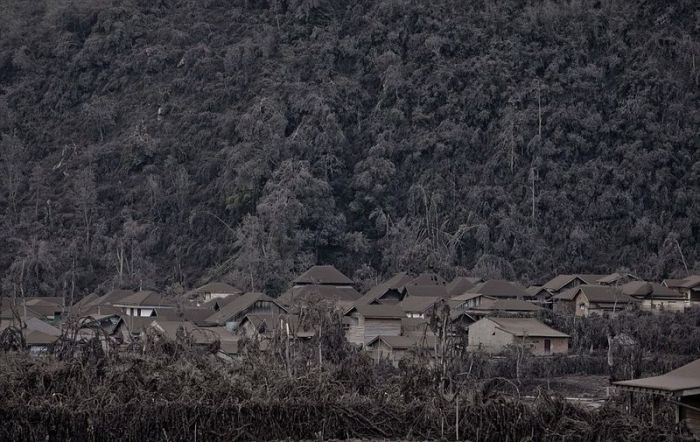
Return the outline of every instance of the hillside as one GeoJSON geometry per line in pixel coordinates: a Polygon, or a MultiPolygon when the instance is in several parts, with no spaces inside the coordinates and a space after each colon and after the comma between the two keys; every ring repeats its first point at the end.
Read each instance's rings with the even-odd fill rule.
{"type": "Polygon", "coordinates": [[[155,286],[173,290],[215,277],[278,294],[295,274],[316,262],[333,264],[359,281],[401,269],[435,268],[446,276],[467,271],[535,282],[559,272],[630,270],[647,279],[678,275],[700,265],[700,18],[695,1],[635,1],[509,2],[280,0],[260,1],[43,0],[35,2],[0,0],[0,179],[0,270],[4,293],[65,294],[77,297],[100,286],[155,286]]]}

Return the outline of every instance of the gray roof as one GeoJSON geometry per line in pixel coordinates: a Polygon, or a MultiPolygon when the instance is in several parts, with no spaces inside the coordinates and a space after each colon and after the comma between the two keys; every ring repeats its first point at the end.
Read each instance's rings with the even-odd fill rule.
{"type": "Polygon", "coordinates": [[[224,323],[247,309],[257,302],[260,301],[264,301],[271,302],[277,305],[283,310],[286,310],[279,305],[276,301],[264,294],[259,292],[251,292],[240,296],[233,301],[222,307],[221,307],[219,311],[206,318],[206,322],[217,323],[224,323]]]}
{"type": "Polygon", "coordinates": [[[446,286],[447,284],[446,280],[439,275],[435,273],[431,272],[426,272],[420,274],[405,285],[415,285],[419,286],[430,285],[437,285],[446,286]]]}
{"type": "Polygon", "coordinates": [[[461,295],[463,293],[474,286],[477,282],[472,281],[471,278],[460,276],[454,278],[447,286],[447,292],[450,297],[461,295]]]}
{"type": "Polygon", "coordinates": [[[235,294],[240,294],[243,292],[241,290],[226,283],[222,282],[211,282],[194,289],[189,293],[200,293],[235,294]]]}
{"type": "Polygon", "coordinates": [[[610,275],[594,274],[569,274],[565,275],[558,275],[551,280],[544,284],[543,287],[549,290],[554,291],[558,291],[576,279],[578,279],[584,284],[596,284],[600,278],[604,278],[610,275]]]}
{"type": "Polygon", "coordinates": [[[407,313],[422,313],[429,309],[431,309],[435,304],[443,299],[442,297],[428,296],[409,296],[397,305],[401,310],[407,313]]]}
{"type": "Polygon", "coordinates": [[[405,272],[401,272],[394,275],[389,279],[371,288],[367,293],[357,300],[356,304],[370,304],[383,296],[387,291],[394,290],[400,291],[413,277],[405,272]]]}
{"type": "Polygon", "coordinates": [[[624,294],[631,296],[648,298],[653,299],[662,298],[660,299],[675,298],[682,298],[682,295],[676,291],[655,282],[637,281],[631,281],[621,286],[621,289],[624,294]]]}
{"type": "Polygon", "coordinates": [[[490,320],[497,324],[498,328],[515,336],[544,337],[569,337],[569,335],[556,330],[537,320],[532,318],[498,318],[489,317],[481,320],[490,320]]]}
{"type": "Polygon", "coordinates": [[[352,280],[343,274],[332,265],[318,265],[312,267],[292,281],[296,284],[316,284],[339,285],[352,285],[354,284],[352,280]]]}
{"type": "Polygon", "coordinates": [[[542,310],[542,308],[530,302],[517,299],[485,299],[477,306],[471,310],[484,311],[508,311],[531,312],[542,310]]]}
{"type": "Polygon", "coordinates": [[[522,285],[516,283],[504,280],[490,280],[477,285],[468,290],[467,293],[481,294],[481,295],[490,297],[521,298],[526,298],[530,296],[522,285]]]}
{"type": "Polygon", "coordinates": [[[156,292],[148,290],[143,290],[125,297],[120,300],[113,303],[116,306],[145,306],[149,307],[151,306],[155,307],[160,306],[174,306],[174,302],[172,300],[164,298],[162,295],[156,292]]]}
{"type": "Polygon", "coordinates": [[[322,299],[331,301],[335,303],[342,302],[350,303],[358,300],[362,296],[352,286],[335,286],[329,285],[307,284],[293,287],[279,297],[277,301],[285,305],[290,305],[299,298],[312,297],[316,296],[322,299]]]}
{"type": "Polygon", "coordinates": [[[696,389],[700,388],[700,358],[677,369],[671,371],[663,375],[633,380],[614,382],[616,386],[637,388],[670,392],[679,392],[685,390],[696,389]]]}
{"type": "Polygon", "coordinates": [[[345,314],[349,314],[355,311],[366,318],[385,319],[400,319],[406,316],[404,312],[395,305],[371,305],[359,305],[352,308],[345,314]]]}
{"type": "Polygon", "coordinates": [[[446,286],[442,285],[407,285],[405,288],[405,293],[406,297],[432,297],[447,298],[448,296],[446,286]]]}

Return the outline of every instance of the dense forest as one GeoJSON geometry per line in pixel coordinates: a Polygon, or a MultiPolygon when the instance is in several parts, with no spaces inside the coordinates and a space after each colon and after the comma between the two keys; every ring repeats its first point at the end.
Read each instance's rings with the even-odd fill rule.
{"type": "Polygon", "coordinates": [[[332,264],[359,281],[370,281],[394,271],[432,268],[446,276],[469,273],[539,282],[556,273],[628,270],[649,279],[683,274],[700,266],[700,17],[696,1],[497,1],[179,0],[0,0],[0,275],[4,292],[77,297],[97,288],[149,286],[173,291],[215,278],[275,294],[283,290],[291,278],[314,263],[332,264]]]}

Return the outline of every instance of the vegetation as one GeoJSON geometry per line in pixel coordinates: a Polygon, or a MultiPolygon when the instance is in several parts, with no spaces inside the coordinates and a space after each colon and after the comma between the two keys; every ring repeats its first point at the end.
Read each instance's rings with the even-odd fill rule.
{"type": "Polygon", "coordinates": [[[432,267],[448,276],[466,272],[536,281],[559,272],[629,270],[649,279],[684,273],[700,260],[700,145],[698,17],[695,2],[521,1],[452,2],[297,0],[186,1],[182,0],[46,0],[27,2],[2,0],[0,55],[0,259],[5,293],[60,294],[75,298],[99,286],[155,286],[172,290],[214,277],[274,294],[283,290],[291,277],[316,262],[333,264],[360,281],[395,271],[432,267]]]}

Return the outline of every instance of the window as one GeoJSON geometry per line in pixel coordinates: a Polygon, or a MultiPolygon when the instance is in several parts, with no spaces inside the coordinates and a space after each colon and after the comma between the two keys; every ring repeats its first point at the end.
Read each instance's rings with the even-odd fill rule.
{"type": "Polygon", "coordinates": [[[544,352],[547,353],[551,353],[551,340],[549,339],[544,339],[544,352]]]}

